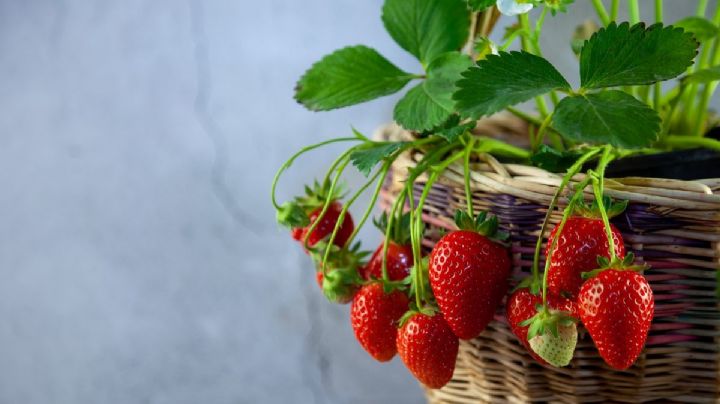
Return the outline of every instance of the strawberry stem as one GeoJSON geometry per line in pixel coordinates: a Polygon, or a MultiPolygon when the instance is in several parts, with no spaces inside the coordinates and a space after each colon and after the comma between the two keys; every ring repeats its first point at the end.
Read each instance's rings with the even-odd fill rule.
{"type": "Polygon", "coordinates": [[[421,256],[421,243],[423,228],[422,223],[422,215],[424,204],[432,187],[444,170],[457,160],[461,158],[466,154],[465,149],[452,155],[437,166],[431,168],[432,172],[425,185],[417,205],[414,217],[415,221],[413,234],[415,235],[415,239],[413,251],[414,259],[418,275],[418,279],[417,289],[423,297],[426,293],[422,277],[422,271],[420,270],[421,256]]]}
{"type": "MultiPolygon", "coordinates": [[[[395,159],[393,158],[385,161],[382,167],[368,183],[367,186],[378,178],[378,176],[380,177],[377,183],[367,207],[361,219],[357,224],[344,246],[350,246],[360,230],[364,225],[374,208],[381,189],[391,165],[395,159]]],[[[339,219],[337,223],[342,223],[339,219]]]]}
{"type": "MultiPolygon", "coordinates": [[[[337,234],[343,223],[346,215],[349,208],[357,199],[370,185],[376,181],[381,174],[386,173],[389,168],[389,162],[386,162],[371,178],[371,179],[358,189],[352,197],[344,204],[336,222],[333,230],[328,241],[322,261],[323,268],[325,266],[337,234]]],[[[367,214],[370,213],[366,211],[366,214],[362,221],[367,220],[367,214]]],[[[343,168],[348,163],[344,162],[343,168]]],[[[382,184],[382,180],[377,183],[382,184]]],[[[350,239],[346,245],[350,245],[349,243],[350,239]]],[[[379,188],[375,189],[379,192],[379,188]]],[[[315,222],[319,222],[319,218],[318,220],[315,222]]],[[[353,235],[357,233],[354,232],[353,235]]]]}
{"type": "Polygon", "coordinates": [[[534,253],[532,269],[532,276],[533,282],[539,281],[539,260],[543,238],[551,216],[556,206],[560,196],[571,180],[580,170],[586,161],[587,161],[601,151],[597,148],[592,148],[578,159],[567,171],[553,197],[549,205],[543,222],[541,226],[540,233],[537,239],[534,253]]]}
{"type": "Polygon", "coordinates": [[[584,188],[588,185],[591,180],[590,176],[588,176],[578,184],[575,190],[575,194],[572,196],[564,210],[561,221],[558,225],[556,232],[551,244],[549,248],[548,248],[543,277],[542,291],[543,301],[543,311],[548,313],[547,298],[547,281],[551,260],[550,258],[556,247],[562,233],[562,231],[568,219],[572,213],[576,204],[584,199],[584,188]]]}
{"type": "Polygon", "coordinates": [[[383,282],[388,282],[389,278],[387,272],[387,262],[388,248],[391,237],[390,232],[393,227],[393,223],[396,215],[402,215],[402,209],[398,208],[405,205],[406,197],[406,188],[403,188],[398,195],[389,212],[383,245],[382,256],[382,276],[383,282]],[[400,213],[397,213],[399,209],[400,213]]]}
{"type": "Polygon", "coordinates": [[[616,257],[616,254],[612,232],[609,221],[608,215],[603,201],[604,185],[604,173],[608,164],[614,157],[612,154],[612,147],[608,145],[604,147],[603,154],[599,161],[595,175],[591,175],[593,184],[593,190],[598,208],[600,212],[607,238],[608,238],[608,249],[611,260],[616,257]]]}
{"type": "MultiPolygon", "coordinates": [[[[306,250],[310,250],[310,246],[308,245],[310,233],[312,234],[327,212],[334,196],[334,192],[344,170],[350,162],[349,154],[355,149],[351,148],[343,153],[333,164],[324,181],[327,182],[332,171],[337,167],[337,171],[330,185],[327,196],[322,209],[316,220],[313,221],[305,235],[303,242],[304,247],[306,250]]],[[[323,267],[324,269],[324,262],[323,267]]]]}
{"type": "Polygon", "coordinates": [[[474,217],[473,206],[473,202],[471,189],[470,184],[470,159],[473,149],[475,142],[475,138],[471,137],[466,146],[465,152],[464,169],[464,176],[466,199],[467,207],[467,211],[470,217],[474,217]]]}
{"type": "Polygon", "coordinates": [[[338,138],[332,139],[311,145],[303,148],[289,158],[280,168],[275,175],[271,187],[271,198],[273,206],[277,209],[281,209],[276,197],[276,188],[281,176],[294,162],[300,156],[305,153],[329,144],[348,141],[358,141],[357,137],[344,137],[342,138],[338,138]]]}

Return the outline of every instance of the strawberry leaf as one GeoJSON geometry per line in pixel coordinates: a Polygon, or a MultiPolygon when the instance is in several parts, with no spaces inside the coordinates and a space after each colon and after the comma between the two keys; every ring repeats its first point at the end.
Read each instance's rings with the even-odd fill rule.
{"type": "Polygon", "coordinates": [[[533,165],[551,172],[565,172],[583,153],[579,151],[559,151],[547,145],[541,144],[537,151],[532,155],[530,159],[533,165]]]}
{"type": "Polygon", "coordinates": [[[494,113],[513,105],[520,103],[553,90],[562,89],[569,90],[570,86],[558,71],[546,60],[541,57],[522,51],[520,52],[501,52],[497,55],[488,55],[486,59],[479,61],[476,66],[469,69],[462,74],[463,78],[457,82],[458,89],[452,97],[456,102],[456,107],[462,116],[476,118],[494,113]]]}
{"type": "Polygon", "coordinates": [[[467,0],[468,5],[471,10],[477,12],[483,11],[490,7],[495,5],[496,1],[497,0],[467,0]]]}
{"type": "Polygon", "coordinates": [[[386,59],[375,50],[365,46],[359,45],[340,49],[326,56],[312,66],[297,83],[295,91],[295,99],[310,110],[318,111],[335,109],[360,103],[397,92],[405,86],[414,76],[401,70],[386,59]]]}
{"type": "Polygon", "coordinates": [[[458,52],[450,52],[439,56],[428,66],[427,79],[410,90],[396,105],[394,112],[394,119],[405,128],[411,130],[427,131],[447,121],[453,112],[453,106],[452,95],[455,90],[455,82],[461,77],[461,73],[472,65],[472,61],[467,55],[463,55],[458,52]]]}
{"type": "Polygon", "coordinates": [[[395,153],[408,143],[406,142],[372,142],[370,147],[364,147],[354,150],[350,155],[351,162],[361,173],[367,177],[375,166],[381,161],[395,153]]]}
{"type": "Polygon", "coordinates": [[[600,93],[581,95],[576,95],[564,98],[557,106],[553,118],[553,127],[566,138],[578,142],[585,142],[599,144],[610,144],[618,147],[629,148],[639,148],[647,146],[657,139],[657,135],[660,129],[660,119],[656,111],[627,93],[617,90],[609,90],[600,93]]]}
{"type": "Polygon", "coordinates": [[[470,21],[470,15],[464,0],[385,0],[382,11],[382,20],[390,36],[404,49],[415,56],[424,66],[443,53],[460,49],[468,37],[470,21]]]}
{"type": "Polygon", "coordinates": [[[459,115],[453,113],[444,123],[428,131],[421,132],[425,136],[434,135],[442,137],[449,143],[454,142],[458,137],[462,136],[465,132],[470,131],[476,127],[476,121],[472,120],[465,123],[460,123],[461,119],[459,115]]]}
{"type": "Polygon", "coordinates": [[[609,26],[601,29],[586,42],[581,51],[580,60],[580,70],[581,84],[583,88],[601,88],[617,86],[649,84],[673,78],[684,72],[692,64],[699,45],[692,34],[672,26],[664,27],[658,23],[646,28],[642,22],[631,27],[627,22],[618,25],[613,21],[609,26]]]}

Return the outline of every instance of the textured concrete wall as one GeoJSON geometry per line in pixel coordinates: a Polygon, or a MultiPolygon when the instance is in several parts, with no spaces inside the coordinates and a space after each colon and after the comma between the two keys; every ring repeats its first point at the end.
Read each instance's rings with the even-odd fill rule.
{"type": "MultiPolygon", "coordinates": [[[[386,366],[374,363],[353,340],[346,308],[326,304],[315,286],[310,261],[276,224],[268,198],[270,179],[282,161],[303,144],[348,133],[350,124],[367,133],[390,119],[394,97],[333,113],[312,114],[292,101],[293,82],[312,62],[332,49],[362,42],[376,47],[403,68],[416,72],[419,66],[385,35],[379,17],[381,1],[323,0],[288,1],[170,0],[91,1],[87,0],[0,0],[0,314],[0,404],[249,403],[420,403],[422,392],[397,359],[386,366]]],[[[326,150],[298,163],[281,184],[281,200],[301,191],[302,184],[321,174],[334,153],[326,150]]],[[[564,19],[552,22],[546,49],[561,70],[577,76],[566,38],[573,29],[564,19]]],[[[370,228],[363,235],[373,246],[379,239],[370,228]]],[[[585,14],[590,8],[581,0],[572,13],[585,14]]],[[[685,1],[673,2],[674,12],[690,7],[685,1]]]]}

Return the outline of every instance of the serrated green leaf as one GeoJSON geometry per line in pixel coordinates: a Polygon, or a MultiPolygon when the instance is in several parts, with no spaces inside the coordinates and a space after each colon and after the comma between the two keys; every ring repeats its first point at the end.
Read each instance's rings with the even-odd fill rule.
{"type": "Polygon", "coordinates": [[[448,143],[454,142],[455,140],[466,132],[471,130],[475,128],[477,124],[476,120],[469,122],[448,128],[444,128],[435,132],[434,134],[441,137],[445,138],[448,143]]]}
{"type": "Polygon", "coordinates": [[[301,78],[296,85],[295,94],[295,99],[309,109],[317,111],[333,109],[357,104],[396,92],[403,88],[414,76],[401,70],[386,59],[375,50],[365,46],[359,45],[340,49],[326,56],[312,66],[301,78]]]}
{"type": "Polygon", "coordinates": [[[639,148],[648,146],[657,139],[657,135],[660,129],[660,119],[657,113],[646,104],[626,93],[618,90],[610,90],[599,93],[565,97],[557,106],[552,120],[553,126],[561,135],[573,141],[600,144],[611,144],[618,147],[631,148],[639,148]]]}
{"type": "Polygon", "coordinates": [[[450,52],[439,56],[428,66],[427,79],[410,90],[396,105],[394,112],[394,119],[405,128],[411,130],[427,131],[440,125],[447,120],[453,112],[453,106],[452,95],[455,89],[455,82],[461,77],[461,73],[471,66],[472,62],[470,58],[457,52],[450,52]]]}
{"type": "Polygon", "coordinates": [[[439,55],[446,52],[460,49],[468,37],[470,20],[470,13],[464,0],[385,0],[382,11],[382,19],[386,29],[393,39],[404,49],[411,53],[424,64],[429,63],[439,55]]]}
{"type": "Polygon", "coordinates": [[[538,149],[531,157],[531,161],[535,166],[551,172],[564,172],[583,154],[578,151],[559,151],[549,146],[542,144],[538,149]]]}
{"type": "Polygon", "coordinates": [[[463,78],[457,82],[458,89],[453,96],[457,109],[463,116],[477,118],[497,112],[507,107],[530,99],[556,89],[570,89],[570,86],[558,71],[546,60],[541,57],[522,51],[523,52],[501,52],[497,55],[488,55],[486,59],[479,61],[476,66],[471,68],[462,74],[463,78]]]}
{"type": "Polygon", "coordinates": [[[585,88],[600,88],[617,86],[649,84],[673,78],[684,72],[692,63],[697,51],[698,44],[691,34],[672,26],[664,27],[659,23],[646,28],[642,22],[631,27],[627,22],[618,25],[613,21],[609,26],[601,29],[586,42],[581,51],[580,60],[581,85],[585,88]]]}
{"type": "Polygon", "coordinates": [[[404,146],[408,142],[394,142],[392,143],[378,143],[374,144],[370,147],[357,149],[350,154],[350,158],[353,165],[363,174],[367,177],[373,168],[381,161],[394,153],[404,146]]]}
{"type": "Polygon", "coordinates": [[[714,81],[720,80],[720,65],[699,70],[685,77],[683,80],[688,84],[696,83],[697,84],[705,84],[714,81]]]}
{"type": "Polygon", "coordinates": [[[673,26],[683,28],[686,32],[690,32],[698,41],[703,42],[717,37],[720,32],[719,28],[709,20],[698,16],[691,16],[682,19],[672,24],[673,26]]]}
{"type": "Polygon", "coordinates": [[[478,12],[483,11],[488,8],[495,5],[496,1],[497,0],[467,0],[468,6],[473,11],[478,12]]]}

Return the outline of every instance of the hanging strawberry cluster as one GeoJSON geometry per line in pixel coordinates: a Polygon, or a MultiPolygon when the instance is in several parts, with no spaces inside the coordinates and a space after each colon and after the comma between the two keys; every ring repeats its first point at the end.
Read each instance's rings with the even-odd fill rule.
{"type": "Polygon", "coordinates": [[[506,298],[506,318],[518,340],[542,365],[565,366],[570,364],[578,337],[577,325],[583,323],[608,366],[626,370],[642,352],[653,315],[654,303],[651,290],[632,254],[626,252],[622,236],[609,220],[623,211],[627,203],[610,200],[604,193],[604,171],[612,159],[667,147],[676,109],[688,96],[683,86],[708,74],[686,74],[678,91],[663,95],[659,82],[679,76],[691,66],[699,45],[693,32],[670,26],[617,23],[598,7],[604,27],[574,43],[580,62],[581,87],[576,89],[540,54],[539,35],[547,14],[564,10],[571,0],[504,1],[466,0],[385,0],[382,21],[395,41],[419,60],[422,74],[405,73],[371,48],[361,45],[340,49],[314,64],[298,82],[295,98],[310,110],[328,110],[355,104],[399,91],[411,80],[420,80],[395,104],[394,119],[414,136],[408,141],[373,141],[355,130],[353,136],[328,140],[303,148],[281,167],[272,185],[272,200],[279,223],[287,227],[315,263],[317,283],[330,302],[351,303],[351,325],[360,344],[374,359],[384,363],[398,354],[409,370],[428,388],[441,388],[452,378],[460,340],[474,339],[484,331],[506,298]],[[531,275],[509,292],[511,258],[496,216],[474,210],[471,175],[473,163],[489,154],[506,162],[529,164],[565,174],[549,207],[537,241],[531,275]],[[425,255],[423,207],[434,185],[449,168],[464,171],[466,208],[455,215],[457,230],[445,234],[425,255]],[[274,193],[280,176],[300,155],[333,143],[351,144],[330,166],[325,176],[295,199],[279,204],[274,193]],[[355,238],[370,216],[393,163],[402,154],[412,151],[423,157],[409,171],[392,206],[374,221],[385,237],[372,254],[363,251],[355,238]],[[529,150],[493,138],[472,134],[478,119],[505,110],[529,122],[529,150]],[[509,30],[502,45],[495,44],[487,38],[501,13],[518,16],[518,24],[509,30]],[[342,191],[342,174],[351,164],[369,179],[353,193],[342,191]],[[541,251],[552,214],[564,200],[562,220],[552,230],[545,246],[545,267],[540,271],[541,251]],[[373,193],[359,221],[355,222],[348,210],[368,189],[373,193]],[[515,109],[513,105],[535,99],[539,117],[515,109]],[[530,26],[527,11],[536,5],[543,8],[535,27],[530,26]],[[517,40],[521,41],[522,52],[505,52],[517,40]],[[580,171],[595,160],[595,169],[580,171]],[[586,202],[586,188],[593,190],[586,202]]]}

